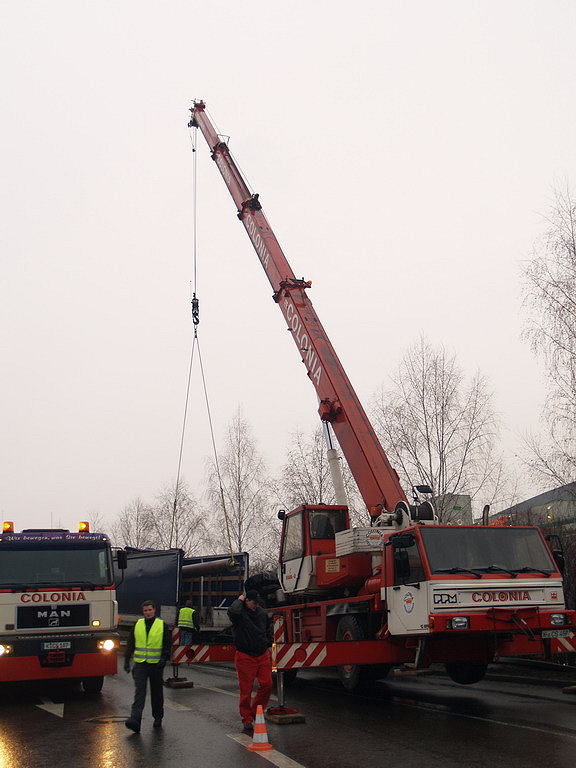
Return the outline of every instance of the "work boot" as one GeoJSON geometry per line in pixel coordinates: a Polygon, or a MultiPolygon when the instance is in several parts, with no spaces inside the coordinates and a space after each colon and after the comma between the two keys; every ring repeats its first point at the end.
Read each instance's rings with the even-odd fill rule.
{"type": "Polygon", "coordinates": [[[132,719],[127,719],[125,722],[125,727],[131,730],[135,733],[139,733],[140,731],[140,724],[134,720],[132,719]]]}
{"type": "Polygon", "coordinates": [[[242,733],[252,736],[254,732],[254,727],[252,722],[246,722],[244,723],[243,724],[242,733]]]}
{"type": "Polygon", "coordinates": [[[156,718],[153,723],[153,728],[161,728],[162,726],[162,718],[156,718]]]}

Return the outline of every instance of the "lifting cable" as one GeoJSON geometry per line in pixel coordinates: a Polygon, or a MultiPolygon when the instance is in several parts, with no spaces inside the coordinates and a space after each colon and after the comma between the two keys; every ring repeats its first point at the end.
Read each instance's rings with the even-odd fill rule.
{"type": "Polygon", "coordinates": [[[199,301],[197,294],[197,186],[196,140],[197,132],[196,130],[190,135],[193,157],[193,289],[191,301],[192,315],[194,330],[189,367],[182,429],[172,515],[169,546],[171,549],[175,528],[182,459],[187,416],[192,369],[195,349],[197,347],[204,393],[213,449],[215,465],[218,479],[220,498],[224,515],[229,550],[231,559],[230,566],[235,564],[231,539],[229,522],[215,440],[211,413],[198,334],[199,316],[199,301]]]}

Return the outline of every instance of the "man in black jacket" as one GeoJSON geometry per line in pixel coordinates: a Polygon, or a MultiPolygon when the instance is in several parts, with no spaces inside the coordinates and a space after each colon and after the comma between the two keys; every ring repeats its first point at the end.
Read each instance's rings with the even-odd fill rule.
{"type": "Polygon", "coordinates": [[[254,590],[248,590],[245,595],[240,595],[229,608],[228,615],[232,623],[233,640],[236,646],[235,663],[240,691],[239,709],[243,724],[243,731],[249,734],[253,733],[253,723],[258,705],[265,707],[268,702],[272,688],[272,670],[270,650],[273,640],[272,619],[260,606],[258,602],[259,594],[254,590]],[[258,679],[258,688],[254,697],[252,698],[254,679],[258,679]]]}

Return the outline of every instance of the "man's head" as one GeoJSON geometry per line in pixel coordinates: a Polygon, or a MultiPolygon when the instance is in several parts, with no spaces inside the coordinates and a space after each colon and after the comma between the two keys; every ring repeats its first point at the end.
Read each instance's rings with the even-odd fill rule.
{"type": "Polygon", "coordinates": [[[255,590],[249,590],[246,592],[245,601],[246,607],[251,610],[255,610],[259,605],[259,593],[255,590]]]}
{"type": "Polygon", "coordinates": [[[193,602],[190,600],[186,600],[185,607],[190,608],[194,607],[193,606],[193,602]]]}
{"type": "Polygon", "coordinates": [[[151,600],[147,600],[142,603],[141,607],[144,618],[153,618],[156,613],[156,606],[151,600]]]}

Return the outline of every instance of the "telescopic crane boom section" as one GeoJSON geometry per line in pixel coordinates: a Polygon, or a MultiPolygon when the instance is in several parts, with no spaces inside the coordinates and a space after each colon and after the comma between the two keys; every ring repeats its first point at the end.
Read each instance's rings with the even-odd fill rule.
{"type": "Polygon", "coordinates": [[[399,501],[407,502],[396,472],[391,465],[361,405],[306,292],[311,283],[295,276],[262,210],[258,195],[251,193],[232,157],[228,147],[218,134],[207,115],[203,101],[196,101],[191,109],[190,127],[199,128],[207,142],[217,166],[236,205],[238,216],[245,228],[273,289],[273,297],[280,308],[319,398],[320,419],[330,422],[371,517],[378,517],[383,511],[392,512],[399,501]]]}

